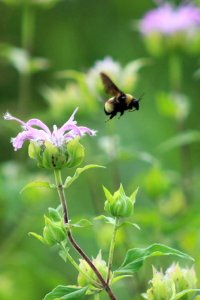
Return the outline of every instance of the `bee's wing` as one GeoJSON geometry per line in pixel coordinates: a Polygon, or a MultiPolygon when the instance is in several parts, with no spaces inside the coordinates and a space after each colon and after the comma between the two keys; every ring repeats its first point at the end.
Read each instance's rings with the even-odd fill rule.
{"type": "Polygon", "coordinates": [[[101,72],[100,74],[103,84],[105,88],[106,93],[110,94],[110,95],[118,97],[119,96],[122,94],[122,91],[120,90],[119,89],[112,81],[105,73],[101,72]]]}

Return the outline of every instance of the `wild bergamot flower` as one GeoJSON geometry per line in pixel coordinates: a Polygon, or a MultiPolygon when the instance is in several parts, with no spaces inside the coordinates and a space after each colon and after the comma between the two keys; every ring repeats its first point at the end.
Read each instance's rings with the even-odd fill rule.
{"type": "Polygon", "coordinates": [[[65,166],[70,167],[77,166],[81,162],[84,155],[84,150],[83,146],[79,144],[79,140],[83,135],[87,134],[91,136],[95,135],[97,131],[95,131],[83,126],[77,126],[77,123],[74,119],[75,114],[78,109],[77,107],[69,119],[63,126],[59,128],[54,124],[52,133],[49,128],[41,120],[37,119],[30,119],[29,121],[25,122],[15,117],[8,113],[4,115],[4,120],[14,120],[22,125],[23,131],[19,133],[16,137],[11,139],[15,151],[21,148],[26,140],[30,141],[29,150],[29,156],[37,160],[38,165],[45,168],[56,169],[60,169],[65,166]]]}
{"type": "Polygon", "coordinates": [[[200,46],[200,8],[191,3],[184,3],[176,7],[171,4],[165,2],[156,8],[147,12],[144,16],[139,23],[139,31],[143,34],[148,47],[152,52],[157,50],[157,52],[162,51],[169,46],[170,48],[177,47],[185,48],[189,50],[198,50],[200,46]],[[165,43],[163,46],[163,41],[165,43]]]}

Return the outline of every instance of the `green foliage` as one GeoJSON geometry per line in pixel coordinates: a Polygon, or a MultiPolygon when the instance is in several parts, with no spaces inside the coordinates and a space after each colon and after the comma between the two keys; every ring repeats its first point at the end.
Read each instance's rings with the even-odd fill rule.
{"type": "Polygon", "coordinates": [[[194,259],[190,256],[180,251],[162,244],[153,244],[145,248],[141,249],[139,248],[129,249],[124,260],[122,264],[114,273],[118,275],[123,274],[133,274],[139,270],[147,258],[157,256],[165,256],[172,255],[180,257],[186,259],[192,260],[194,259]]]}
{"type": "Polygon", "coordinates": [[[55,299],[65,300],[70,299],[68,300],[74,299],[78,300],[82,299],[86,292],[87,291],[87,287],[81,288],[70,286],[63,286],[59,285],[44,297],[43,300],[57,300],[55,299]]]}
{"type": "Polygon", "coordinates": [[[27,184],[21,189],[20,193],[22,193],[28,189],[37,188],[55,188],[55,185],[48,183],[50,182],[40,181],[34,181],[32,182],[31,182],[27,184]]]}
{"type": "Polygon", "coordinates": [[[74,175],[72,177],[70,176],[67,177],[64,183],[64,188],[68,188],[80,175],[80,174],[86,170],[93,168],[106,168],[103,166],[92,164],[89,165],[87,165],[81,168],[77,168],[74,175]]]}
{"type": "MultiPolygon", "coordinates": [[[[70,216],[79,213],[83,219],[75,223],[71,221],[65,228],[74,230],[75,236],[88,254],[97,253],[99,245],[107,255],[115,218],[104,216],[95,218],[106,222],[95,222],[94,231],[80,229],[90,225],[90,221],[86,220],[84,216],[102,213],[102,196],[98,186],[104,185],[112,190],[121,180],[130,193],[133,187],[140,185],[140,200],[137,204],[136,211],[129,221],[119,220],[113,264],[114,271],[124,254],[125,249],[153,243],[158,240],[164,243],[173,245],[196,258],[195,267],[198,275],[200,270],[199,249],[199,140],[199,84],[198,57],[192,53],[199,53],[199,35],[195,36],[196,42],[187,42],[183,45],[184,37],[180,36],[166,42],[159,36],[151,36],[150,40],[144,39],[146,50],[138,32],[130,30],[129,26],[155,5],[146,1],[110,1],[105,3],[89,0],[86,6],[80,1],[38,0],[1,0],[1,35],[3,43],[0,47],[1,69],[1,115],[7,111],[16,111],[27,118],[41,116],[49,124],[61,124],[75,107],[79,106],[81,120],[98,130],[98,135],[93,143],[83,141],[87,151],[87,163],[93,162],[107,166],[107,172],[91,172],[68,191],[70,216]],[[120,119],[116,119],[105,123],[106,117],[103,111],[104,102],[110,95],[105,95],[99,75],[100,70],[109,74],[121,89],[138,97],[144,92],[139,113],[128,113],[120,119]],[[190,56],[179,49],[173,50],[175,45],[181,45],[183,50],[191,48],[190,56]],[[141,225],[142,231],[133,231],[126,224],[138,228],[137,223],[141,225]],[[39,8],[55,8],[47,12],[39,8]],[[109,52],[110,56],[109,61],[106,56],[109,52]],[[78,201],[81,194],[83,201],[78,201]]],[[[1,234],[1,251],[0,300],[19,299],[42,299],[45,293],[60,282],[75,282],[77,274],[54,255],[57,248],[61,257],[68,264],[70,260],[68,244],[61,247],[62,242],[50,250],[25,235],[29,229],[39,232],[42,227],[41,218],[47,206],[56,206],[56,186],[46,179],[46,170],[37,170],[32,162],[27,161],[23,150],[14,154],[9,144],[10,134],[15,128],[10,124],[1,121],[1,140],[2,144],[0,172],[1,234]],[[24,194],[18,195],[21,189],[24,194]]],[[[141,272],[127,286],[123,285],[123,280],[116,289],[119,299],[139,299],[150,279],[147,272],[141,272]]],[[[87,166],[76,171],[66,170],[65,188],[72,185],[87,166]]],[[[60,221],[62,216],[60,209],[49,208],[49,219],[55,223],[60,221]]],[[[175,299],[193,298],[192,289],[188,289],[177,294],[175,299]]],[[[78,291],[79,287],[67,287],[65,292],[57,297],[73,297],[71,293],[78,291]]],[[[112,279],[112,284],[129,275],[116,275],[112,279]]],[[[44,236],[32,234],[43,242],[44,236]]],[[[164,266],[164,261],[160,260],[160,266],[164,266]]],[[[106,296],[102,293],[100,297],[104,300],[106,296]]]]}

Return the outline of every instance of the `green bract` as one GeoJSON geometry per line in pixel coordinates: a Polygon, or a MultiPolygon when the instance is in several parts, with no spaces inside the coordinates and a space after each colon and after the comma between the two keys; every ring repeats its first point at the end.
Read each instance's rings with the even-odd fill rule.
{"type": "Polygon", "coordinates": [[[63,241],[64,240],[66,240],[66,232],[62,221],[56,221],[56,222],[46,216],[44,216],[45,221],[45,225],[43,231],[43,236],[37,234],[33,232],[29,233],[33,236],[45,244],[52,246],[63,241]]]}
{"type": "Polygon", "coordinates": [[[120,184],[120,188],[112,195],[105,187],[103,187],[105,195],[107,200],[105,202],[104,209],[113,216],[116,217],[129,217],[133,212],[134,207],[135,199],[138,189],[134,191],[130,197],[126,196],[122,184],[120,184]]]}
{"type": "Polygon", "coordinates": [[[38,142],[30,142],[29,147],[29,156],[37,161],[38,166],[48,169],[61,169],[65,167],[71,168],[72,167],[78,166],[82,161],[84,156],[84,148],[79,142],[79,138],[77,138],[67,143],[63,143],[60,147],[54,145],[48,141],[45,141],[41,143],[37,141],[38,142]]]}

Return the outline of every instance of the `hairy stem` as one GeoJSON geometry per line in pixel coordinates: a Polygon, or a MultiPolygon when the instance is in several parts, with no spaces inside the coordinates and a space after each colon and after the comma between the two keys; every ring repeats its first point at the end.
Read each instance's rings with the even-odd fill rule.
{"type": "MultiPolygon", "coordinates": [[[[107,283],[94,265],[90,259],[80,247],[77,243],[73,237],[73,236],[69,226],[66,229],[68,238],[70,242],[75,249],[80,255],[88,264],[92,269],[95,273],[102,285],[102,288],[106,291],[108,295],[111,300],[116,300],[116,299],[110,288],[108,283],[107,283]]],[[[61,171],[59,170],[54,170],[55,178],[58,192],[62,207],[63,211],[64,218],[64,222],[65,224],[69,224],[69,220],[68,213],[67,204],[64,191],[63,184],[61,176],[61,171]]]]}
{"type": "Polygon", "coordinates": [[[115,243],[116,239],[116,235],[118,227],[118,219],[116,216],[115,221],[114,227],[113,231],[112,238],[110,246],[109,254],[108,263],[108,270],[107,279],[106,281],[109,285],[111,271],[113,259],[114,251],[115,243]]]}

